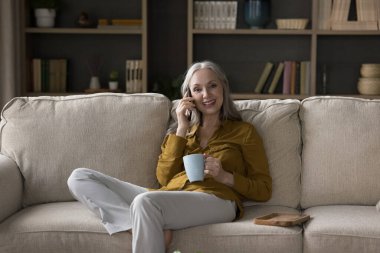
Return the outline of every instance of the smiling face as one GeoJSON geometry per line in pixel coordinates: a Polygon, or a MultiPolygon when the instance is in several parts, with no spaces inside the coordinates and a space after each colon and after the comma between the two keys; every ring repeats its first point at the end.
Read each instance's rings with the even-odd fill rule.
{"type": "Polygon", "coordinates": [[[219,117],[220,111],[222,107],[223,103],[223,86],[221,82],[217,76],[212,70],[206,68],[204,69],[200,69],[195,72],[191,78],[189,84],[190,91],[197,109],[202,113],[203,118],[210,116],[215,116],[219,117]]]}

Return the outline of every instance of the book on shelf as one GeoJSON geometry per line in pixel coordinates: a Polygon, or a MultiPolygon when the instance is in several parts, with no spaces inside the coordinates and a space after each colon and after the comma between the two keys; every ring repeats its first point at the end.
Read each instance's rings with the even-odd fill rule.
{"type": "Polygon", "coordinates": [[[318,1],[318,29],[323,30],[330,30],[331,26],[331,20],[330,20],[332,8],[332,0],[322,0],[318,1]]]}
{"type": "Polygon", "coordinates": [[[310,70],[311,62],[309,61],[301,61],[300,64],[300,92],[298,92],[302,95],[306,95],[310,93],[310,80],[311,82],[310,75],[310,70]]]}
{"type": "Polygon", "coordinates": [[[32,58],[32,70],[33,92],[66,92],[67,78],[67,59],[50,59],[32,58]]]}
{"type": "Polygon", "coordinates": [[[143,67],[142,60],[126,60],[126,92],[129,93],[139,93],[143,91],[143,79],[142,81],[143,73],[143,67]]]}
{"type": "MultiPolygon", "coordinates": [[[[379,27],[380,0],[333,0],[330,19],[331,23],[331,29],[334,30],[378,30],[380,26],[379,27]],[[355,1],[356,11],[357,20],[349,20],[349,16],[351,1],[355,1]]],[[[319,12],[323,8],[328,8],[325,6],[322,7],[324,1],[319,1],[319,12]]],[[[323,29],[323,19],[318,24],[320,29],[323,29]]],[[[322,14],[319,14],[318,17],[323,16],[322,14]]],[[[324,0],[327,1],[332,1],[330,0],[324,0]]]]}
{"type": "Polygon", "coordinates": [[[347,21],[348,19],[351,2],[351,0],[334,0],[332,6],[331,16],[331,20],[333,23],[337,21],[347,21]]]}
{"type": "Polygon", "coordinates": [[[273,67],[273,63],[271,62],[267,62],[265,65],[263,70],[255,87],[254,92],[257,93],[261,93],[266,82],[271,72],[273,67]]]}
{"type": "MultiPolygon", "coordinates": [[[[295,95],[299,94],[304,95],[310,94],[311,76],[311,61],[303,61],[285,60],[285,61],[270,63],[274,66],[270,69],[269,65],[267,62],[262,72],[258,84],[262,84],[261,92],[256,92],[254,93],[271,94],[280,93],[286,95],[295,95]],[[267,74],[269,70],[270,74],[267,74]]],[[[260,86],[255,88],[260,89],[260,86]]]]}
{"type": "Polygon", "coordinates": [[[279,62],[276,69],[274,73],[274,75],[269,87],[268,92],[269,94],[273,94],[275,91],[277,87],[279,82],[284,69],[284,64],[283,62],[279,62]]]}
{"type": "Polygon", "coordinates": [[[292,62],[290,61],[285,61],[284,64],[284,69],[283,84],[283,88],[282,93],[286,95],[288,95],[290,94],[290,90],[291,74],[292,62]]]}
{"type": "Polygon", "coordinates": [[[194,1],[194,15],[193,13],[194,20],[194,29],[236,29],[237,9],[238,6],[237,1],[194,1]]]}
{"type": "Polygon", "coordinates": [[[291,61],[291,66],[290,83],[290,93],[291,95],[295,95],[297,93],[296,91],[297,87],[297,83],[298,79],[297,78],[297,74],[299,74],[299,71],[297,71],[297,65],[298,65],[296,61],[291,61]]]}
{"type": "Polygon", "coordinates": [[[332,23],[332,30],[353,30],[357,31],[364,30],[378,30],[378,22],[376,21],[336,21],[332,23]]]}
{"type": "Polygon", "coordinates": [[[377,0],[356,0],[356,4],[357,18],[358,21],[376,21],[376,23],[378,19],[377,8],[377,4],[380,4],[380,2],[377,0]]]}

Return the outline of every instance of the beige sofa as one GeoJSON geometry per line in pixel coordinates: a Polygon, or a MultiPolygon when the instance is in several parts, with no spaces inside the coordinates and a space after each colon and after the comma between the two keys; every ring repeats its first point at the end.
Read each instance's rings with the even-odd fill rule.
{"type": "MultiPolygon", "coordinates": [[[[303,100],[264,100],[236,101],[237,105],[245,120],[254,124],[264,140],[273,179],[273,197],[266,203],[245,202],[246,213],[243,219],[235,222],[202,226],[175,231],[170,253],[178,248],[182,253],[245,252],[287,252],[291,253],[338,252],[380,252],[380,213],[374,208],[380,196],[380,100],[370,100],[334,97],[313,97],[303,100]],[[261,226],[253,224],[253,218],[274,212],[306,213],[311,215],[311,220],[302,226],[288,227],[261,226]]],[[[72,198],[65,182],[73,168],[89,167],[119,178],[148,187],[159,187],[155,178],[155,167],[163,138],[173,119],[172,102],[162,95],[154,94],[127,95],[123,94],[97,94],[86,96],[15,98],[6,105],[1,114],[0,133],[0,253],[36,252],[40,253],[63,252],[93,253],[100,252],[124,253],[131,252],[131,233],[124,232],[109,236],[97,217],[72,198]]]]}

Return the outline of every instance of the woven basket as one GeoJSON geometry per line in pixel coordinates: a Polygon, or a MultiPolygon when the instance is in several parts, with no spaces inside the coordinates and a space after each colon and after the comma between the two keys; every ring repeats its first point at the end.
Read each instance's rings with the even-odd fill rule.
{"type": "Polygon", "coordinates": [[[276,24],[278,29],[298,29],[300,30],[305,29],[309,20],[307,19],[276,19],[276,24]]]}
{"type": "Polygon", "coordinates": [[[376,78],[380,78],[380,64],[362,64],[360,71],[361,76],[364,77],[376,78]]]}
{"type": "Polygon", "coordinates": [[[358,84],[358,90],[360,94],[367,95],[380,95],[380,78],[360,78],[358,84]]]}

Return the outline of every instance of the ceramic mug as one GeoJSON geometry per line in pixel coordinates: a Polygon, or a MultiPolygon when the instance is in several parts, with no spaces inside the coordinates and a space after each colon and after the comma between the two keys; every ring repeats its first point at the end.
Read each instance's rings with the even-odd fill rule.
{"type": "Polygon", "coordinates": [[[204,155],[202,154],[191,154],[183,157],[184,165],[186,173],[190,182],[203,181],[204,177],[204,155]]]}

